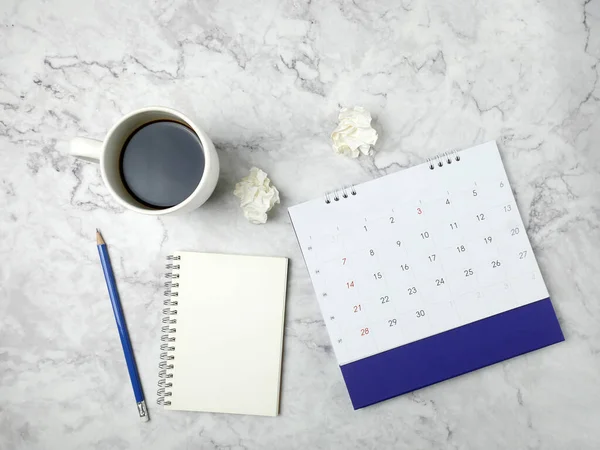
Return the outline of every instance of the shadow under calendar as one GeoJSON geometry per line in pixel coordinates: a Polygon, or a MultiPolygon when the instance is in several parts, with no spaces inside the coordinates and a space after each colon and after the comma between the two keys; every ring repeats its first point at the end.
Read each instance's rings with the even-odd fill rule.
{"type": "Polygon", "coordinates": [[[324,197],[292,207],[289,212],[352,403],[356,409],[564,340],[562,333],[529,241],[495,142],[489,142],[466,150],[442,155],[429,162],[374,180],[328,194],[324,197]]]}

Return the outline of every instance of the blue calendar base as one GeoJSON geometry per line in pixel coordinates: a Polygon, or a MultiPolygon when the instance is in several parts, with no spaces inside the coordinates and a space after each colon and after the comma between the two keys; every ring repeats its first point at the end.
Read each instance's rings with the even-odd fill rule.
{"type": "Polygon", "coordinates": [[[341,366],[341,370],[351,398],[354,409],[358,409],[498,362],[565,340],[550,299],[547,298],[536,302],[378,354],[341,366]]]}

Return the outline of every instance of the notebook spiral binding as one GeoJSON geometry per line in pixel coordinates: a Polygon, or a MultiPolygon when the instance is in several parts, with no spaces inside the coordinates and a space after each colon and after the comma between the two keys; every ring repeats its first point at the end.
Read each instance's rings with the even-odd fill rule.
{"type": "Polygon", "coordinates": [[[174,368],[174,356],[172,353],[175,349],[174,345],[176,340],[175,336],[177,319],[173,316],[177,316],[177,308],[178,302],[177,298],[179,285],[178,281],[180,265],[172,262],[180,260],[180,256],[168,255],[167,260],[166,269],[170,271],[164,275],[167,280],[164,284],[164,295],[166,298],[162,301],[165,307],[162,311],[163,316],[161,321],[163,325],[161,328],[162,335],[161,336],[159,372],[159,377],[157,395],[158,396],[157,403],[166,407],[172,403],[165,398],[172,396],[172,392],[169,390],[173,385],[171,380],[173,377],[172,369],[174,368]]]}
{"type": "Polygon", "coordinates": [[[452,151],[441,153],[431,158],[426,159],[430,169],[433,170],[437,167],[443,167],[445,164],[450,165],[454,161],[458,162],[462,159],[456,150],[452,150],[452,151]]]}
{"type": "Polygon", "coordinates": [[[325,193],[324,198],[326,204],[330,204],[333,201],[338,202],[341,198],[345,199],[350,196],[354,196],[358,194],[357,193],[354,185],[349,185],[351,186],[346,186],[336,190],[325,193]]]}

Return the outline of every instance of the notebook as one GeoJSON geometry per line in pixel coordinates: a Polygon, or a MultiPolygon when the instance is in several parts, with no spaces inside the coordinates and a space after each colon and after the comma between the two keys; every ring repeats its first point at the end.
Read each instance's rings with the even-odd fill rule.
{"type": "Polygon", "coordinates": [[[462,151],[442,154],[423,164],[355,186],[339,189],[320,198],[290,208],[289,212],[351,401],[356,409],[564,340],[561,330],[523,224],[495,142],[490,142],[462,151]]]}
{"type": "Polygon", "coordinates": [[[162,324],[158,401],[165,409],[274,416],[278,415],[288,258],[223,255],[206,253],[176,252],[169,258],[162,324]]]}

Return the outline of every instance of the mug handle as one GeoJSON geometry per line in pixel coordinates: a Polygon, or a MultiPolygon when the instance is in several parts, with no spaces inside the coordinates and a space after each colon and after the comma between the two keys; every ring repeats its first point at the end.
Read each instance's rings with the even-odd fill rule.
{"type": "Polygon", "coordinates": [[[102,141],[88,138],[76,137],[70,141],[70,154],[78,158],[95,163],[99,163],[102,151],[102,141]]]}

